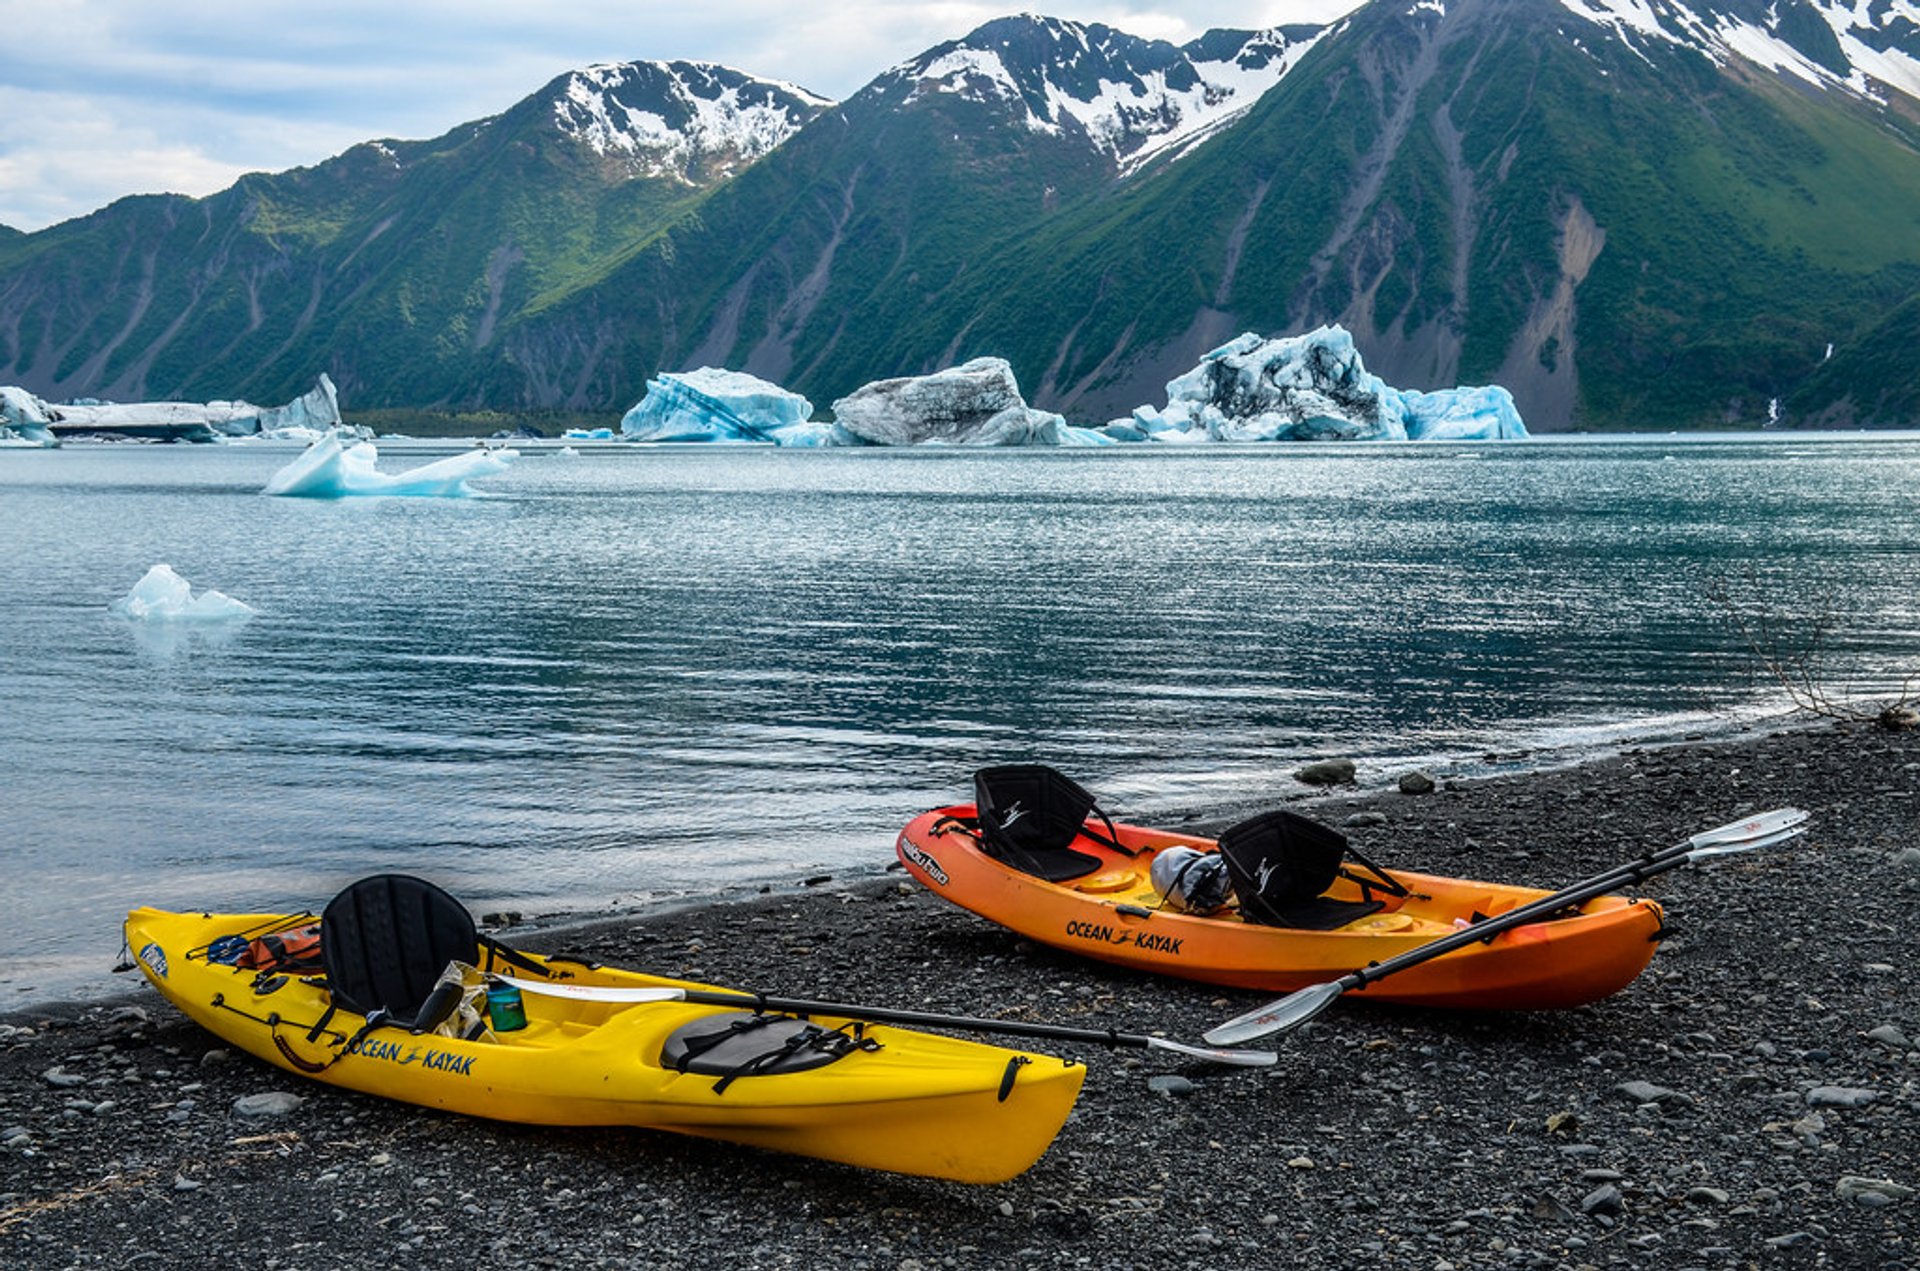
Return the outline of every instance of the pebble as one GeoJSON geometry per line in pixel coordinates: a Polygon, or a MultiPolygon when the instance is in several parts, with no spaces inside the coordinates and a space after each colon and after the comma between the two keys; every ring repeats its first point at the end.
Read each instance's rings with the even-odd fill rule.
{"type": "Polygon", "coordinates": [[[1436,787],[1436,781],[1431,775],[1423,771],[1416,770],[1403,774],[1398,781],[1398,787],[1401,793],[1409,795],[1423,795],[1432,793],[1436,787]]]}
{"type": "Polygon", "coordinates": [[[1633,1080],[1614,1086],[1615,1091],[1631,1101],[1640,1104],[1663,1104],[1675,1101],[1681,1098],[1675,1091],[1640,1080],[1633,1080]]]}
{"type": "Polygon", "coordinates": [[[1804,1231],[1797,1231],[1768,1238],[1764,1241],[1769,1246],[1780,1249],[1797,1248],[1816,1243],[1816,1238],[1811,1233],[1804,1231]]]}
{"type": "Polygon", "coordinates": [[[1868,1196],[1882,1197],[1882,1203],[1907,1199],[1915,1195],[1915,1189],[1888,1179],[1878,1179],[1849,1175],[1839,1178],[1834,1191],[1840,1198],[1864,1202],[1868,1196]]]}
{"type": "Polygon", "coordinates": [[[42,1075],[43,1079],[50,1085],[59,1088],[71,1088],[85,1084],[87,1078],[81,1075],[66,1072],[62,1067],[56,1067],[47,1070],[42,1075]]]}
{"type": "Polygon", "coordinates": [[[268,1118],[287,1115],[299,1108],[304,1101],[303,1097],[289,1092],[271,1091],[242,1096],[233,1102],[233,1111],[240,1116],[268,1118]]]}
{"type": "Polygon", "coordinates": [[[200,1181],[181,1176],[176,1176],[173,1183],[173,1191],[178,1192],[187,1192],[200,1189],[204,1184],[200,1181]]]}
{"type": "Polygon", "coordinates": [[[1364,811],[1349,815],[1343,821],[1343,826],[1350,828],[1360,828],[1384,826],[1388,823],[1388,817],[1383,813],[1375,811],[1364,811]]]}
{"type": "Polygon", "coordinates": [[[1879,1092],[1874,1090],[1839,1086],[1817,1086],[1807,1091],[1805,1099],[1809,1107],[1863,1108],[1879,1099],[1879,1092]]]}
{"type": "Polygon", "coordinates": [[[1194,1082],[1177,1074],[1157,1074],[1148,1078],[1147,1087],[1157,1093],[1171,1097],[1185,1097],[1191,1095],[1195,1089],[1194,1082]]]}
{"type": "Polygon", "coordinates": [[[1705,1186],[1695,1186],[1687,1192],[1685,1198],[1688,1202],[1698,1204],[1726,1204],[1731,1197],[1727,1191],[1717,1188],[1705,1186]]]}
{"type": "Polygon", "coordinates": [[[1914,1049],[1912,1041],[1898,1028],[1892,1025],[1884,1025],[1873,1029],[1866,1034],[1868,1039],[1895,1051],[1908,1051],[1914,1049]]]}
{"type": "Polygon", "coordinates": [[[1357,768],[1353,760],[1341,758],[1318,761],[1307,765],[1297,770],[1294,775],[1295,779],[1304,784],[1321,786],[1354,783],[1357,768]]]}
{"type": "Polygon", "coordinates": [[[1610,1217],[1619,1214],[1624,1207],[1624,1198],[1619,1188],[1609,1182],[1587,1194],[1580,1203],[1581,1212],[1591,1215],[1610,1217]]]}

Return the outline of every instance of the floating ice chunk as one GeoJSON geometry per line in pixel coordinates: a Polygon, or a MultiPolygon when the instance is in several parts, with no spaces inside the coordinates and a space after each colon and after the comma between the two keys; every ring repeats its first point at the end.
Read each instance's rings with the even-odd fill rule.
{"type": "Polygon", "coordinates": [[[576,428],[566,430],[563,434],[563,440],[594,440],[598,441],[611,440],[615,437],[612,428],[603,428],[590,429],[576,428]]]}
{"type": "Polygon", "coordinates": [[[1406,433],[1413,440],[1465,441],[1519,439],[1528,435],[1509,390],[1497,385],[1422,392],[1400,389],[1397,393],[1403,407],[1406,433]]]}
{"type": "Polygon", "coordinates": [[[111,603],[110,612],[137,622],[220,622],[248,619],[256,613],[253,608],[216,590],[206,589],[197,596],[192,594],[190,584],[165,563],[154,564],[125,596],[111,603]]]}
{"type": "Polygon", "coordinates": [[[6,416],[4,423],[18,431],[16,412],[24,419],[36,416],[41,431],[51,424],[108,432],[179,436],[212,441],[221,436],[248,436],[288,429],[305,429],[316,434],[341,426],[335,385],[322,373],[311,390],[283,406],[263,408],[244,401],[111,403],[89,400],[61,406],[47,404],[17,388],[0,388],[0,411],[6,416]]]}
{"type": "MultiPolygon", "coordinates": [[[[650,442],[779,442],[776,433],[807,422],[813,413],[810,400],[752,375],[705,366],[694,371],[663,373],[648,381],[646,396],[623,417],[620,430],[627,439],[650,442]]],[[[822,444],[811,439],[786,444],[822,444]]],[[[812,437],[809,433],[795,432],[797,438],[812,437]]]]}
{"type": "Polygon", "coordinates": [[[929,375],[872,382],[832,404],[838,426],[869,443],[883,445],[944,444],[988,446],[1103,444],[1089,440],[1093,430],[1070,428],[1059,414],[1029,408],[1021,394],[1009,363],[1003,358],[984,357],[929,375]]]}
{"type": "Polygon", "coordinates": [[[1334,324],[1297,336],[1270,340],[1249,332],[1206,354],[1197,367],[1167,384],[1168,404],[1162,412],[1140,407],[1130,421],[1116,421],[1105,428],[1109,435],[1143,433],[1161,442],[1313,440],[1464,440],[1521,438],[1527,435],[1509,392],[1499,387],[1450,389],[1427,393],[1394,389],[1366,370],[1349,332],[1334,324]]]}
{"type": "Polygon", "coordinates": [[[776,445],[787,448],[858,447],[870,444],[833,421],[808,420],[771,430],[769,435],[776,445]]]}
{"type": "Polygon", "coordinates": [[[59,443],[48,427],[51,421],[47,404],[25,390],[14,386],[0,386],[0,443],[12,446],[57,447],[59,443]]]}
{"type": "Polygon", "coordinates": [[[564,457],[575,458],[579,457],[579,452],[572,447],[573,446],[563,446],[554,452],[554,457],[564,457]]]}
{"type": "Polygon", "coordinates": [[[388,475],[376,471],[377,451],[373,444],[363,442],[343,450],[338,437],[326,436],[272,476],[263,490],[266,494],[330,499],[350,496],[377,495],[428,497],[470,497],[469,481],[503,472],[519,452],[509,449],[472,451],[443,458],[402,473],[388,475]]]}

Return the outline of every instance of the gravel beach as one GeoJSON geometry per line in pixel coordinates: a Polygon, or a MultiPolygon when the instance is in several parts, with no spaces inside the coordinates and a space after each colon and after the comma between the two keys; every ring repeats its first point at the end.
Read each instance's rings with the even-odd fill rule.
{"type": "MultiPolygon", "coordinates": [[[[1013,1182],[977,1188],[881,1174],[650,1132],[545,1130],[459,1118],[325,1088],[226,1049],[143,987],[118,1002],[16,1013],[0,1021],[0,1267],[69,1267],[948,1267],[1767,1267],[1920,1268],[1920,949],[1908,912],[1920,898],[1920,733],[1827,726],[1624,754],[1572,769],[1443,784],[1435,792],[1319,794],[1302,804],[1384,864],[1555,887],[1751,811],[1794,803],[1815,813],[1811,833],[1783,847],[1661,876],[1642,889],[1667,905],[1668,937],[1647,973],[1616,998],[1565,1013],[1453,1015],[1346,1001],[1278,1044],[1280,1064],[1261,1070],[1185,1066],[1164,1055],[1038,1046],[1089,1065],[1081,1102],[1043,1161],[1013,1182]]],[[[773,993],[1152,1032],[1187,1041],[1263,996],[1132,974],[1036,946],[921,892],[898,873],[740,903],[519,934],[520,944],[773,993]]]]}

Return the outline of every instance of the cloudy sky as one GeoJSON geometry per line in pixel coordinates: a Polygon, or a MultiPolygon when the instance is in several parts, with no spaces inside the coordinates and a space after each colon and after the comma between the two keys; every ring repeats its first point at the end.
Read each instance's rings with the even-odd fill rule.
{"type": "MultiPolygon", "coordinates": [[[[718,61],[841,99],[885,68],[1022,4],[944,0],[564,0],[556,6],[512,0],[0,0],[0,224],[29,231],[86,213],[126,194],[168,191],[204,196],[246,173],[315,163],[367,138],[432,138],[458,123],[498,113],[564,71],[598,62],[681,58],[718,61]]],[[[1181,43],[1212,27],[1261,27],[1288,21],[1326,20],[1357,6],[1358,0],[1141,0],[1137,3],[1025,3],[1049,13],[1181,43]]]]}

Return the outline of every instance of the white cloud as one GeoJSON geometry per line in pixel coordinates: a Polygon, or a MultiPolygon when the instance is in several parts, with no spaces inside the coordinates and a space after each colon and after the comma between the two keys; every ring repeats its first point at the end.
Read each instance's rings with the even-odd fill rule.
{"type": "MultiPolygon", "coordinates": [[[[580,0],[558,6],[531,6],[523,0],[331,0],[0,0],[0,223],[31,230],[90,211],[124,194],[167,190],[204,196],[244,173],[315,163],[365,139],[434,137],[460,123],[502,111],[558,74],[596,62],[682,58],[717,61],[842,99],[887,67],[1023,6],[968,0],[839,0],[802,6],[783,0],[580,0]]],[[[1185,41],[1212,27],[1331,19],[1358,0],[1268,0],[1267,4],[1150,0],[1144,3],[1060,3],[1043,7],[1056,16],[1107,24],[1141,36],[1185,41]]]]}

